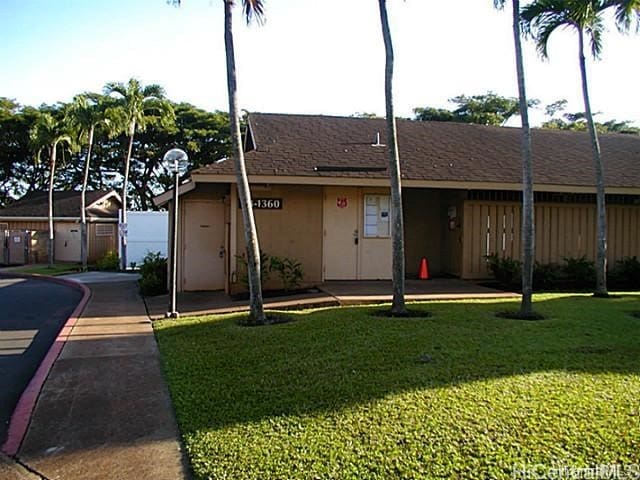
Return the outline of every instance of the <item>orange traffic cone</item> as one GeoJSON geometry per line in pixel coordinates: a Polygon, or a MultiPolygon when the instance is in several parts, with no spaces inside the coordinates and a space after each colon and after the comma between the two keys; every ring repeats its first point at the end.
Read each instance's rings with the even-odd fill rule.
{"type": "Polygon", "coordinates": [[[423,257],[420,262],[419,274],[418,276],[420,280],[426,280],[430,278],[429,276],[428,263],[427,258],[423,257]]]}

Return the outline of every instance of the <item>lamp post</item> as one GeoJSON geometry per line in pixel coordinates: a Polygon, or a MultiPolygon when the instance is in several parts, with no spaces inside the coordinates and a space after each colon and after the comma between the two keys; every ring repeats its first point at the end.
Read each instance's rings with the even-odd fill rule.
{"type": "Polygon", "coordinates": [[[179,318],[176,299],[177,293],[177,259],[178,227],[178,205],[180,172],[186,165],[188,158],[187,153],[177,147],[168,151],[163,157],[163,161],[167,167],[174,175],[172,230],[172,239],[170,265],[170,301],[169,310],[164,317],[168,318],[179,318]]]}

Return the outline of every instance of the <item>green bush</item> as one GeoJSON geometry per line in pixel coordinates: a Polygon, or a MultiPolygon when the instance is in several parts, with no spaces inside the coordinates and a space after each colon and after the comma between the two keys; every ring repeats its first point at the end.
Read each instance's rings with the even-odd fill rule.
{"type": "Polygon", "coordinates": [[[167,266],[167,259],[161,256],[160,252],[149,252],[144,258],[140,270],[141,277],[139,281],[140,293],[145,296],[159,295],[167,292],[167,281],[168,277],[167,266]]]}
{"type": "Polygon", "coordinates": [[[547,290],[557,288],[558,284],[562,277],[562,267],[559,265],[554,263],[548,264],[543,264],[536,262],[534,267],[533,278],[533,285],[534,289],[538,289],[547,290]]]}
{"type": "MultiPolygon", "coordinates": [[[[241,255],[236,255],[236,258],[239,262],[238,277],[238,281],[244,285],[247,289],[249,288],[248,273],[248,260],[245,254],[241,255]]],[[[264,252],[260,250],[260,263],[261,283],[264,284],[270,277],[270,256],[264,252]]]]}
{"type": "Polygon", "coordinates": [[[640,287],[640,262],[635,255],[632,257],[625,257],[617,261],[611,275],[612,281],[621,286],[633,288],[637,288],[640,287]]]}
{"type": "Polygon", "coordinates": [[[115,251],[109,251],[100,259],[96,263],[96,269],[100,271],[119,271],[120,261],[118,255],[115,251]]]}
{"type": "MultiPolygon", "coordinates": [[[[297,260],[285,257],[272,256],[262,251],[260,252],[261,271],[261,280],[263,284],[270,278],[272,273],[276,273],[281,281],[283,290],[288,291],[298,288],[304,275],[302,265],[297,260]]],[[[238,277],[238,281],[248,289],[248,262],[245,254],[235,256],[239,262],[238,277]]]]}
{"type": "Polygon", "coordinates": [[[492,254],[487,256],[488,267],[490,271],[501,285],[508,286],[519,286],[521,283],[521,262],[507,257],[501,258],[496,254],[492,254]]]}
{"type": "Polygon", "coordinates": [[[287,257],[281,258],[273,255],[270,259],[270,266],[269,264],[270,271],[275,272],[279,277],[286,292],[300,287],[300,283],[304,275],[301,263],[294,259],[288,258],[287,257]]]}
{"type": "Polygon", "coordinates": [[[576,258],[572,257],[564,257],[565,264],[562,269],[568,282],[578,287],[583,287],[590,286],[595,283],[596,275],[595,265],[594,262],[589,260],[584,256],[576,258]]]}

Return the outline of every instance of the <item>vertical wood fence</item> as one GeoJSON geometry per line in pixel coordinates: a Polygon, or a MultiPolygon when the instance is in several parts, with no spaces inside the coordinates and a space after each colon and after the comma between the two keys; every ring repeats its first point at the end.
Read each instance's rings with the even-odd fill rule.
{"type": "MultiPolygon", "coordinates": [[[[490,278],[487,266],[486,256],[492,254],[519,260],[521,256],[521,206],[518,202],[465,201],[464,209],[463,278],[490,278]]],[[[595,205],[583,204],[570,204],[536,203],[535,208],[535,223],[536,261],[544,264],[551,263],[562,264],[565,257],[595,259],[596,243],[596,213],[595,205]]],[[[610,266],[623,257],[640,256],[640,205],[607,205],[608,237],[608,260],[610,266]]]]}

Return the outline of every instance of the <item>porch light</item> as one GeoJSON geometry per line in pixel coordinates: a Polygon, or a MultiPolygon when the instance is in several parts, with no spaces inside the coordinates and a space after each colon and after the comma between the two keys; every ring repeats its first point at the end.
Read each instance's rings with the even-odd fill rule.
{"type": "Polygon", "coordinates": [[[179,318],[179,313],[177,310],[177,254],[178,232],[178,204],[180,176],[187,166],[188,156],[185,151],[177,148],[167,151],[163,158],[163,162],[168,170],[174,174],[173,205],[172,243],[170,265],[170,301],[169,310],[165,315],[166,318],[179,318]]]}

